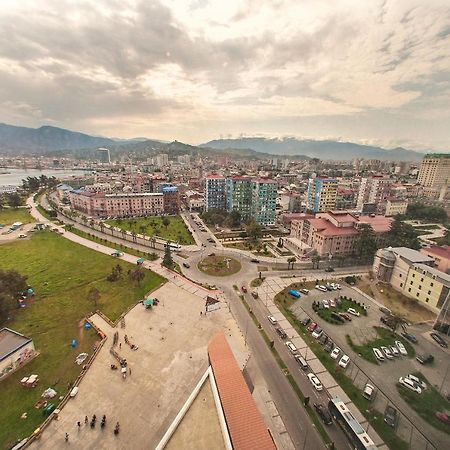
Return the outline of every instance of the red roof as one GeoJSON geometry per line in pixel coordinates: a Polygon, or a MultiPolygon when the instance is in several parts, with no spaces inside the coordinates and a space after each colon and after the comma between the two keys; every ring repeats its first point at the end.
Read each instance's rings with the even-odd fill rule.
{"type": "Polygon", "coordinates": [[[450,259],[450,246],[446,245],[442,246],[432,246],[428,248],[422,249],[421,253],[428,253],[448,259],[450,259]]]}
{"type": "Polygon", "coordinates": [[[217,174],[210,174],[205,178],[210,179],[224,179],[225,177],[221,175],[217,174]]]}
{"type": "Polygon", "coordinates": [[[223,332],[213,337],[208,346],[208,353],[218,390],[233,447],[236,450],[277,450],[273,440],[251,395],[225,336],[223,332]]]}
{"type": "Polygon", "coordinates": [[[358,231],[353,226],[345,227],[338,227],[329,221],[321,218],[316,218],[314,219],[310,219],[309,221],[312,226],[318,230],[317,233],[323,236],[334,236],[357,235],[358,231]]]}
{"type": "Polygon", "coordinates": [[[363,216],[359,218],[359,223],[366,223],[371,225],[374,232],[377,233],[384,233],[390,231],[391,224],[395,219],[379,215],[373,217],[369,216],[363,216]]]}

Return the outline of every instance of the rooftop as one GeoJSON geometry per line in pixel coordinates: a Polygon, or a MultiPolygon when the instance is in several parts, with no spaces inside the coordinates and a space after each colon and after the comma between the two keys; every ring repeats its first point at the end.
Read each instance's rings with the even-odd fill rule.
{"type": "Polygon", "coordinates": [[[393,248],[387,248],[387,250],[391,250],[393,252],[398,256],[402,257],[411,263],[434,263],[434,259],[423,254],[416,250],[404,247],[395,247],[393,248]]]}
{"type": "Polygon", "coordinates": [[[424,272],[426,272],[445,285],[450,288],[450,275],[443,272],[433,267],[429,266],[425,264],[417,263],[419,264],[414,264],[414,268],[420,270],[424,272]]]}
{"type": "Polygon", "coordinates": [[[10,329],[5,327],[0,330],[0,361],[2,361],[10,355],[27,344],[33,340],[28,338],[21,334],[10,329]]]}
{"type": "Polygon", "coordinates": [[[446,245],[442,246],[434,246],[427,248],[422,249],[420,253],[426,254],[430,254],[438,256],[443,258],[450,259],[450,246],[446,245]]]}
{"type": "Polygon", "coordinates": [[[220,333],[211,340],[208,346],[208,353],[213,372],[231,439],[233,448],[237,450],[276,450],[276,447],[249,390],[224,334],[220,333]]]}

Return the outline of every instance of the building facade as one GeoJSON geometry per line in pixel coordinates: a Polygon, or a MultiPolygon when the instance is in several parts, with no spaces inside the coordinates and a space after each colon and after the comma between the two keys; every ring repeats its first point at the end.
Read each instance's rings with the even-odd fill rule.
{"type": "Polygon", "coordinates": [[[226,193],[226,178],[220,175],[211,174],[206,177],[205,182],[205,187],[204,191],[205,199],[205,211],[208,211],[212,209],[226,210],[226,200],[227,202],[226,193]]]}
{"type": "Polygon", "coordinates": [[[450,246],[446,245],[442,246],[433,246],[421,249],[420,252],[425,255],[429,257],[434,259],[435,263],[435,267],[442,272],[447,273],[445,274],[450,274],[450,246]]]}
{"type": "Polygon", "coordinates": [[[255,220],[259,224],[263,226],[275,225],[276,217],[277,182],[273,180],[263,179],[258,179],[256,180],[252,180],[251,218],[255,220]]]}
{"type": "Polygon", "coordinates": [[[418,183],[423,186],[438,189],[448,185],[450,181],[450,154],[428,154],[423,158],[420,170],[418,176],[418,183]]]}
{"type": "Polygon", "coordinates": [[[325,257],[344,256],[348,256],[355,253],[359,236],[359,229],[362,224],[369,224],[372,228],[375,234],[378,245],[383,245],[387,234],[390,230],[392,219],[382,216],[367,216],[357,217],[346,211],[328,211],[330,212],[316,214],[314,218],[307,217],[300,219],[293,220],[291,224],[291,238],[296,238],[294,251],[302,255],[307,256],[314,254],[325,257]]]}
{"type": "Polygon", "coordinates": [[[162,188],[163,200],[164,209],[164,213],[172,215],[177,215],[180,210],[180,196],[177,187],[173,186],[167,186],[162,188]]]}
{"type": "Polygon", "coordinates": [[[309,178],[307,194],[307,210],[317,213],[335,209],[336,206],[338,182],[336,179],[315,177],[310,179],[309,178]]]}
{"type": "Polygon", "coordinates": [[[380,175],[369,177],[363,177],[359,187],[356,208],[359,211],[364,211],[366,204],[375,205],[375,211],[380,214],[384,213],[387,200],[391,194],[392,181],[389,177],[380,175]]]}
{"type": "Polygon", "coordinates": [[[229,212],[236,211],[240,213],[241,219],[242,221],[246,221],[250,220],[252,213],[252,179],[245,177],[233,177],[227,179],[226,182],[227,209],[229,212]]]}
{"type": "Polygon", "coordinates": [[[445,306],[447,308],[450,302],[450,275],[444,273],[434,267],[435,260],[432,258],[415,250],[403,247],[387,248],[378,250],[375,257],[373,267],[373,271],[379,281],[388,283],[395,289],[408,297],[415,299],[422,303],[433,311],[438,312],[445,306]]]}
{"type": "Polygon", "coordinates": [[[393,216],[401,214],[402,215],[406,213],[408,204],[408,201],[404,199],[399,199],[391,198],[387,200],[386,205],[385,215],[388,216],[393,216]]]}

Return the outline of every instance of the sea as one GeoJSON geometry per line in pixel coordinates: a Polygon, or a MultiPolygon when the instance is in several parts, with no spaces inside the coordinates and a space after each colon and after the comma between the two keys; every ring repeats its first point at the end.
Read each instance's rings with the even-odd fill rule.
{"type": "Polygon", "coordinates": [[[46,169],[41,170],[37,169],[24,169],[4,168],[0,168],[0,186],[22,186],[22,180],[28,177],[38,177],[42,175],[45,175],[49,177],[54,176],[59,179],[64,180],[68,180],[75,176],[79,177],[92,172],[82,170],[46,169]]]}

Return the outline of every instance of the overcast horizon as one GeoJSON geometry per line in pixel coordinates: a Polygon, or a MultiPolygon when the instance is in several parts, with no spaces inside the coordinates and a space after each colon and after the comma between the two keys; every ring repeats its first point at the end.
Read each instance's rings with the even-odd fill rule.
{"type": "Polygon", "coordinates": [[[141,137],[198,144],[222,137],[259,136],[267,137],[290,136],[314,139],[331,139],[394,148],[399,146],[417,150],[432,149],[450,151],[450,1],[432,0],[425,4],[418,0],[383,0],[368,2],[353,0],[255,1],[178,0],[156,1],[82,0],[75,2],[67,0],[3,0],[0,15],[0,122],[33,128],[50,125],[90,134],[121,138],[141,137]]]}

